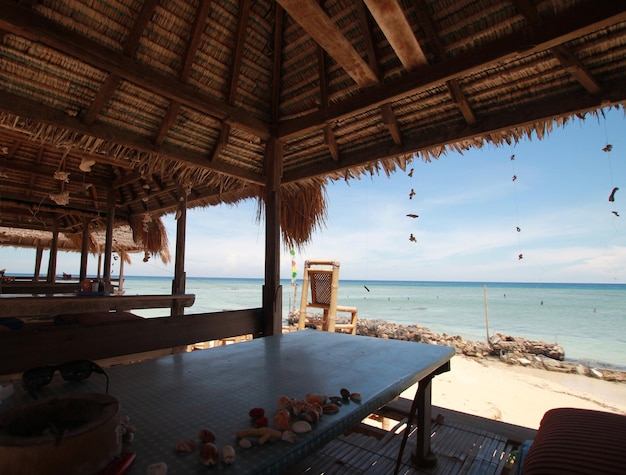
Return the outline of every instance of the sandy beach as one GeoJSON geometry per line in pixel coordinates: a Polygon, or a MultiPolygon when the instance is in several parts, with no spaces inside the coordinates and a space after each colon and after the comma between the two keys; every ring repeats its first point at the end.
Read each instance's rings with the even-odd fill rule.
{"type": "MultiPolygon", "coordinates": [[[[456,355],[451,362],[451,371],[440,375],[434,379],[432,400],[434,405],[531,428],[538,428],[543,414],[549,409],[559,407],[570,407],[594,409],[617,413],[626,414],[626,384],[606,381],[582,375],[558,373],[534,368],[509,365],[492,358],[478,359],[456,355]]],[[[403,393],[402,397],[413,398],[417,387],[413,387],[403,393]]]]}

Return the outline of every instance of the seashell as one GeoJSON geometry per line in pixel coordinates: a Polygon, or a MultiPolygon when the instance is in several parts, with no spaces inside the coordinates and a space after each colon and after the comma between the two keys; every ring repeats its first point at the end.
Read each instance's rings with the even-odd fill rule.
{"type": "Polygon", "coordinates": [[[351,393],[350,396],[350,400],[351,400],[356,403],[360,403],[361,401],[361,397],[360,393],[351,393]]]}
{"type": "Polygon", "coordinates": [[[330,402],[340,406],[342,403],[343,398],[338,396],[333,396],[329,397],[329,399],[330,402]]]}
{"type": "Polygon", "coordinates": [[[340,393],[343,399],[348,400],[350,396],[350,392],[348,389],[342,388],[340,391],[340,393]]]}
{"type": "Polygon", "coordinates": [[[288,410],[284,409],[278,411],[274,417],[273,421],[276,427],[280,430],[291,430],[291,426],[290,422],[291,416],[288,410]]]}
{"type": "Polygon", "coordinates": [[[208,429],[201,429],[198,434],[198,439],[203,443],[211,443],[215,441],[216,439],[214,432],[208,429]]]}
{"type": "Polygon", "coordinates": [[[323,406],[323,412],[327,414],[337,413],[340,409],[337,405],[332,403],[328,403],[323,406]]]}
{"type": "Polygon", "coordinates": [[[236,455],[235,454],[235,450],[232,446],[228,445],[227,445],[222,448],[221,459],[222,457],[222,462],[228,465],[229,465],[235,462],[236,455]]]}
{"type": "Polygon", "coordinates": [[[292,425],[292,431],[297,434],[298,433],[305,433],[309,432],[313,429],[312,428],[308,421],[301,420],[294,422],[292,425]]]}
{"type": "Polygon", "coordinates": [[[167,465],[163,462],[159,462],[159,463],[150,464],[146,469],[146,475],[166,475],[168,470],[168,469],[167,465]]]}
{"type": "Polygon", "coordinates": [[[201,447],[199,455],[200,462],[207,466],[217,465],[219,461],[219,453],[218,449],[216,445],[212,443],[206,443],[201,447]]]}
{"type": "Polygon", "coordinates": [[[318,421],[320,417],[320,413],[314,410],[310,410],[300,415],[301,419],[310,423],[314,423],[318,421]]]}
{"type": "Polygon", "coordinates": [[[307,402],[314,404],[316,403],[319,404],[323,405],[326,401],[327,400],[327,396],[326,395],[318,394],[314,394],[308,393],[310,394],[306,394],[305,398],[307,402]]]}
{"type": "Polygon", "coordinates": [[[191,452],[195,451],[196,447],[196,443],[195,441],[190,439],[185,439],[187,440],[182,440],[178,442],[175,446],[175,450],[179,452],[191,452]]]}
{"type": "Polygon", "coordinates": [[[257,419],[263,417],[265,413],[264,409],[259,407],[254,407],[256,408],[252,408],[249,412],[249,416],[253,419],[257,419]]]}
{"type": "Polygon", "coordinates": [[[298,441],[298,438],[294,432],[289,430],[287,430],[282,432],[281,436],[281,440],[291,443],[294,443],[298,441]]]}
{"type": "Polygon", "coordinates": [[[258,427],[267,427],[269,423],[269,421],[267,417],[263,416],[255,420],[255,425],[258,427]]]}
{"type": "Polygon", "coordinates": [[[245,438],[241,439],[240,439],[238,443],[241,448],[247,449],[252,447],[252,443],[249,439],[245,438]]]}

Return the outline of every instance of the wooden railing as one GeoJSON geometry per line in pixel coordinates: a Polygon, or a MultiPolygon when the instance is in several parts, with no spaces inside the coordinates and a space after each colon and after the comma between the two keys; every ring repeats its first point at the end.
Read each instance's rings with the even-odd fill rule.
{"type": "Polygon", "coordinates": [[[195,294],[155,295],[143,294],[145,295],[117,295],[107,296],[103,295],[69,296],[57,295],[53,296],[25,297],[0,297],[0,317],[32,317],[63,314],[95,312],[118,311],[153,308],[170,308],[174,305],[189,307],[195,302],[195,294]]]}
{"type": "Polygon", "coordinates": [[[209,340],[217,340],[250,333],[255,337],[263,336],[263,308],[189,315],[174,318],[168,317],[114,321],[93,325],[73,325],[49,326],[44,329],[28,328],[0,333],[0,376],[20,373],[30,368],[42,365],[55,364],[76,359],[100,359],[186,345],[209,340]]]}

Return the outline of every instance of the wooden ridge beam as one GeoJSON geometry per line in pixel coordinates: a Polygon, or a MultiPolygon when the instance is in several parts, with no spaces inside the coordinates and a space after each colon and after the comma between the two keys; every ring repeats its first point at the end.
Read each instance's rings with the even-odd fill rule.
{"type": "Polygon", "coordinates": [[[340,103],[332,105],[323,113],[319,111],[297,118],[284,121],[278,126],[278,138],[288,140],[304,133],[321,129],[326,123],[337,121],[353,115],[370,110],[383,104],[425,91],[448,81],[464,77],[502,62],[547,50],[569,41],[626,20],[626,3],[606,1],[599,1],[577,7],[554,18],[545,19],[542,24],[533,30],[533,36],[529,39],[527,31],[516,32],[489,44],[484,45],[459,56],[406,75],[386,84],[372,87],[362,93],[340,103]]]}
{"type": "Polygon", "coordinates": [[[276,0],[289,14],[348,74],[360,87],[365,88],[378,83],[378,79],[369,66],[346,38],[333,21],[320,6],[316,0],[276,0]]]}
{"type": "Polygon", "coordinates": [[[404,67],[409,71],[413,71],[428,64],[426,57],[397,0],[364,0],[365,3],[387,39],[390,45],[398,57],[404,67]]]}

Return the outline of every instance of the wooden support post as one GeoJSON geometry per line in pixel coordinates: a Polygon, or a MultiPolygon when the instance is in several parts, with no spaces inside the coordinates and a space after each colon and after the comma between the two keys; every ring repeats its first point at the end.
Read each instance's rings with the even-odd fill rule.
{"type": "Polygon", "coordinates": [[[113,231],[115,215],[115,194],[114,189],[110,188],[107,195],[107,217],[106,236],[104,256],[104,260],[103,277],[106,291],[112,291],[111,280],[112,247],[113,239],[113,231]]]}
{"type": "Polygon", "coordinates": [[[51,244],[50,247],[50,254],[49,258],[47,278],[47,282],[54,283],[56,279],[57,249],[58,251],[58,240],[59,226],[58,217],[55,217],[54,221],[51,244]]]}
{"type": "Polygon", "coordinates": [[[39,282],[39,278],[41,270],[41,266],[43,255],[43,248],[41,244],[38,244],[36,251],[35,265],[34,272],[33,281],[35,282],[39,282]]]}
{"type": "Polygon", "coordinates": [[[83,220],[83,230],[81,250],[80,274],[79,281],[82,283],[86,279],[87,273],[87,269],[89,250],[89,233],[90,219],[86,217],[83,220]]]}
{"type": "MultiPolygon", "coordinates": [[[[185,254],[186,224],[187,198],[186,192],[182,191],[178,206],[176,244],[174,272],[174,278],[172,284],[172,294],[184,294],[186,286],[185,265],[185,254]]],[[[171,316],[183,316],[183,307],[176,304],[171,308],[171,316]]]]}
{"type": "Polygon", "coordinates": [[[266,231],[265,236],[265,283],[263,288],[264,330],[264,336],[282,333],[282,288],[280,284],[280,244],[281,240],[280,229],[280,205],[281,195],[280,186],[282,171],[282,161],[283,157],[282,142],[270,137],[267,143],[265,154],[266,179],[265,192],[266,231]]]}

